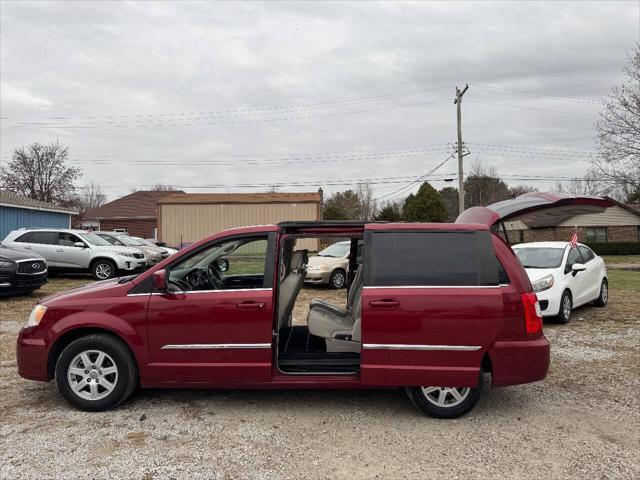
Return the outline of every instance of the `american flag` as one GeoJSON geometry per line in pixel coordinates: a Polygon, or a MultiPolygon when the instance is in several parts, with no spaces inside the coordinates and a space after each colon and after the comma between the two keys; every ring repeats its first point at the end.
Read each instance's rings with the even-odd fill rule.
{"type": "Polygon", "coordinates": [[[571,244],[572,248],[575,248],[577,244],[578,239],[578,235],[577,226],[575,226],[575,227],[569,242],[571,244]]]}

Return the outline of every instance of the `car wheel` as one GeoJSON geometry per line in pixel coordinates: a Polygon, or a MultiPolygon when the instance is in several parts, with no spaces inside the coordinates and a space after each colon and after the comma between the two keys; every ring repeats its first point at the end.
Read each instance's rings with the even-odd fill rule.
{"type": "Polygon", "coordinates": [[[568,324],[571,318],[572,308],[572,300],[571,295],[568,291],[564,291],[562,297],[561,297],[559,313],[556,317],[557,322],[561,324],[568,324]]]}
{"type": "Polygon", "coordinates": [[[603,307],[607,305],[608,301],[608,282],[606,278],[602,280],[599,297],[594,301],[594,305],[598,307],[603,307]]]}
{"type": "Polygon", "coordinates": [[[132,355],[126,346],[119,340],[111,336],[102,334],[94,334],[79,338],[71,343],[63,350],[56,363],[55,374],[58,389],[62,396],[72,405],[82,410],[91,411],[100,411],[107,410],[116,406],[130,396],[138,382],[137,368],[132,355]]]}
{"type": "Polygon", "coordinates": [[[346,284],[346,273],[342,270],[335,270],[331,275],[329,282],[330,288],[337,289],[344,288],[346,284]]]}
{"type": "Polygon", "coordinates": [[[108,260],[99,260],[94,263],[92,267],[92,271],[93,277],[97,280],[104,280],[112,278],[116,276],[117,271],[116,266],[112,261],[108,260]]]}
{"type": "Polygon", "coordinates": [[[483,374],[480,373],[477,387],[407,387],[406,392],[413,404],[424,413],[434,418],[449,419],[461,417],[473,409],[479,400],[481,396],[484,384],[483,374]]]}

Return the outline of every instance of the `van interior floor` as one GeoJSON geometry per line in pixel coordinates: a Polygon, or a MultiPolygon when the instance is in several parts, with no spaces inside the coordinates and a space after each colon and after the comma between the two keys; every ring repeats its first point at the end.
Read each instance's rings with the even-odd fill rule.
{"type": "Polygon", "coordinates": [[[306,373],[310,374],[319,373],[354,374],[358,374],[360,367],[360,357],[359,353],[341,352],[326,352],[326,345],[324,339],[311,334],[306,325],[297,325],[290,327],[286,327],[280,330],[278,344],[278,365],[281,371],[289,373],[306,373]]]}

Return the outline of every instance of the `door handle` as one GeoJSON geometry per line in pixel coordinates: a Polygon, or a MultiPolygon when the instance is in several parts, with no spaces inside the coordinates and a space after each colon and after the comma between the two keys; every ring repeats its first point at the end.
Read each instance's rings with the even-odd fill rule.
{"type": "Polygon", "coordinates": [[[64,252],[64,249],[57,249],[56,252],[64,252]]]}
{"type": "Polygon", "coordinates": [[[266,307],[266,304],[261,302],[257,302],[247,301],[248,302],[243,302],[236,305],[238,307],[237,308],[250,310],[255,309],[261,309],[266,307]]]}
{"type": "Polygon", "coordinates": [[[30,246],[24,246],[23,248],[27,250],[32,250],[32,247],[30,246]]]}
{"type": "Polygon", "coordinates": [[[400,302],[395,300],[380,300],[378,301],[371,301],[370,300],[369,305],[374,308],[392,308],[396,307],[400,305],[400,302]]]}

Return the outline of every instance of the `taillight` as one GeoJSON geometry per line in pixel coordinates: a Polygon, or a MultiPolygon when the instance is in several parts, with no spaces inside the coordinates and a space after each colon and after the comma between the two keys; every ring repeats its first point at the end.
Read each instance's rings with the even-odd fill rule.
{"type": "Polygon", "coordinates": [[[525,330],[527,334],[536,334],[542,331],[542,318],[538,300],[536,294],[531,292],[532,293],[525,293],[521,294],[521,298],[523,306],[525,321],[525,330]]]}

